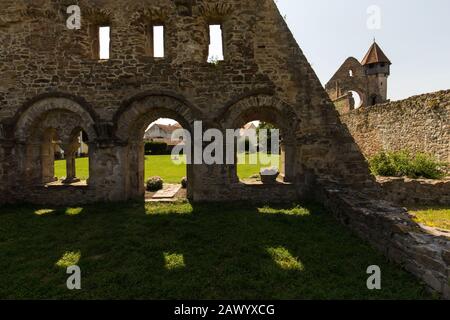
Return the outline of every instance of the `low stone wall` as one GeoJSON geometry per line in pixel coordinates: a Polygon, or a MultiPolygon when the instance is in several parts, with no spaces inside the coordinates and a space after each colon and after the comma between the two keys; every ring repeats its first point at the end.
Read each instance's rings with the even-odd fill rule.
{"type": "Polygon", "coordinates": [[[442,294],[444,299],[450,299],[450,239],[445,237],[432,235],[426,232],[417,224],[411,220],[406,209],[394,206],[387,201],[379,200],[373,200],[373,195],[366,196],[361,192],[329,185],[317,188],[317,200],[323,202],[330,211],[335,215],[338,220],[351,229],[362,238],[368,241],[392,261],[397,263],[420,279],[432,289],[442,294]]]}
{"type": "Polygon", "coordinates": [[[450,90],[412,97],[405,100],[376,105],[369,107],[363,107],[341,116],[341,120],[346,124],[350,132],[366,157],[371,157],[381,151],[397,151],[406,149],[412,152],[425,152],[433,154],[441,161],[450,162],[450,90]]]}
{"type": "Polygon", "coordinates": [[[288,203],[297,201],[299,198],[301,193],[301,189],[298,185],[289,183],[265,184],[260,183],[248,184],[240,182],[227,185],[213,186],[206,191],[197,194],[196,201],[199,202],[210,202],[214,199],[213,201],[223,202],[234,201],[247,201],[257,203],[288,203]]]}
{"type": "Polygon", "coordinates": [[[388,200],[402,206],[427,206],[450,205],[450,179],[442,180],[412,179],[406,178],[377,177],[377,180],[381,185],[384,191],[386,200],[388,200]]]}

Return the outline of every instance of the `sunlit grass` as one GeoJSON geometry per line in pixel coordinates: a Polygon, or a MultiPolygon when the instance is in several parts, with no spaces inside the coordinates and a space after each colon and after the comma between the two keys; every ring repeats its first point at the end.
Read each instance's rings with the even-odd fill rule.
{"type": "Polygon", "coordinates": [[[310,215],[310,210],[300,206],[297,206],[290,209],[278,209],[267,206],[258,209],[259,212],[263,214],[274,215],[282,215],[301,216],[310,215]]]}
{"type": "Polygon", "coordinates": [[[282,269],[287,270],[294,270],[301,271],[305,270],[303,265],[299,259],[294,257],[286,248],[282,247],[271,247],[273,248],[268,248],[267,251],[270,255],[275,263],[282,269]]]}
{"type": "Polygon", "coordinates": [[[433,208],[431,209],[415,210],[411,210],[411,212],[414,216],[414,220],[419,223],[432,227],[446,229],[450,230],[450,208],[433,208]]]}
{"type": "Polygon", "coordinates": [[[35,210],[35,212],[34,213],[39,216],[50,215],[55,213],[57,211],[53,209],[38,209],[40,210],[35,210]]]}
{"type": "Polygon", "coordinates": [[[0,208],[0,299],[214,299],[421,299],[430,297],[420,282],[401,268],[387,261],[384,256],[341,225],[318,205],[292,205],[259,207],[246,203],[194,204],[184,203],[154,203],[130,202],[122,203],[89,205],[77,208],[54,208],[55,213],[37,216],[34,211],[54,209],[31,206],[12,206],[0,208]],[[83,290],[77,291],[66,290],[66,267],[77,264],[82,270],[83,290]],[[379,265],[383,271],[383,290],[369,291],[366,287],[367,276],[366,272],[368,265],[379,265]]]}
{"type": "Polygon", "coordinates": [[[146,206],[146,214],[151,216],[168,215],[189,215],[193,213],[193,208],[191,204],[187,202],[180,202],[178,203],[155,203],[146,206]]]}
{"type": "Polygon", "coordinates": [[[83,210],[84,209],[79,207],[77,208],[67,208],[65,212],[66,215],[68,215],[72,216],[81,214],[81,213],[83,210]]]}
{"type": "Polygon", "coordinates": [[[184,261],[184,257],[182,254],[170,253],[165,252],[164,255],[165,264],[165,268],[168,270],[174,270],[183,268],[186,266],[184,261]]]}
{"type": "MultiPolygon", "coordinates": [[[[145,180],[152,176],[159,176],[163,179],[165,183],[181,183],[182,178],[186,176],[186,165],[176,165],[172,160],[171,155],[163,155],[159,156],[145,156],[145,180]]],[[[261,168],[267,167],[271,167],[270,163],[266,165],[260,163],[254,164],[249,164],[250,155],[246,154],[237,155],[239,160],[246,159],[244,164],[238,164],[238,176],[242,179],[246,179],[259,174],[261,168]]],[[[88,158],[80,158],[76,160],[76,174],[79,179],[86,180],[89,178],[89,163],[88,158]]],[[[66,177],[66,160],[59,160],[55,162],[55,176],[61,179],[66,177]]],[[[269,155],[268,157],[275,163],[279,163],[279,155],[269,155]]]]}
{"type": "MultiPolygon", "coordinates": [[[[81,179],[82,180],[87,180],[89,177],[89,159],[87,158],[77,158],[75,164],[76,162],[76,172],[77,178],[81,179]]],[[[63,179],[67,176],[66,171],[66,160],[59,160],[55,161],[55,176],[59,179],[63,179]]]]}
{"type": "Polygon", "coordinates": [[[75,252],[65,252],[61,258],[56,262],[56,266],[63,268],[67,268],[78,264],[81,258],[81,252],[79,251],[75,252]]]}

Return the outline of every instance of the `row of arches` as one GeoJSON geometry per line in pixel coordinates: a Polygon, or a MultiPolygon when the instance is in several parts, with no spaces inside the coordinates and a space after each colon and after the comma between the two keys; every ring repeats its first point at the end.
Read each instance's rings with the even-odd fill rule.
{"type": "MultiPolygon", "coordinates": [[[[204,129],[215,128],[221,130],[242,128],[248,122],[257,120],[274,124],[281,132],[282,174],[285,181],[293,181],[295,174],[295,133],[299,125],[296,114],[290,106],[270,94],[262,93],[242,97],[231,102],[222,109],[217,118],[206,118],[199,109],[182,97],[174,94],[148,92],[136,96],[123,103],[110,122],[106,123],[100,120],[93,109],[84,100],[61,94],[33,99],[30,103],[22,108],[14,120],[14,139],[16,143],[19,163],[18,167],[20,174],[25,180],[25,184],[44,184],[54,182],[54,152],[56,145],[63,150],[66,160],[67,184],[77,180],[75,165],[75,154],[80,145],[80,134],[85,137],[89,148],[89,184],[95,186],[109,186],[124,191],[128,198],[144,195],[144,173],[145,169],[143,140],[145,129],[153,122],[160,118],[174,119],[185,129],[193,133],[195,121],[202,121],[204,129]]],[[[188,196],[194,191],[196,179],[194,165],[187,164],[188,196]]],[[[229,183],[238,183],[237,165],[227,166],[229,172],[229,183]]]]}

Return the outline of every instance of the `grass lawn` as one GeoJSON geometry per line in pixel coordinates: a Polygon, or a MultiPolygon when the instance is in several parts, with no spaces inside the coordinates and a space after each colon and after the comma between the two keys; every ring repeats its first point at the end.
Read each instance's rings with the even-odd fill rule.
{"type": "Polygon", "coordinates": [[[450,208],[427,208],[423,209],[417,209],[409,211],[415,216],[414,220],[419,223],[432,227],[440,228],[450,230],[450,208]]]}
{"type": "MultiPolygon", "coordinates": [[[[145,180],[152,176],[161,176],[166,183],[181,183],[182,178],[186,176],[186,165],[175,165],[172,161],[170,155],[165,155],[161,156],[146,156],[145,167],[145,180]]],[[[247,179],[254,175],[259,173],[260,169],[265,166],[260,163],[256,164],[246,164],[238,165],[238,174],[241,179],[247,179]]],[[[89,176],[89,163],[88,158],[76,159],[76,167],[77,177],[85,181],[89,176]]],[[[66,160],[59,160],[55,162],[55,176],[61,179],[66,176],[66,160]]],[[[244,156],[248,159],[250,155],[240,155],[239,157],[241,160],[244,156]]],[[[278,156],[273,156],[274,160],[280,157],[278,156]]]]}
{"type": "Polygon", "coordinates": [[[319,206],[260,207],[243,204],[192,205],[187,203],[165,204],[146,204],[132,202],[119,204],[101,204],[77,208],[46,208],[31,206],[3,207],[0,211],[0,298],[36,299],[104,299],[113,298],[132,299],[136,298],[157,299],[406,299],[430,298],[422,286],[413,276],[387,261],[383,256],[340,225],[319,206]],[[82,291],[70,291],[66,289],[66,266],[78,264],[82,272],[82,291]],[[366,286],[366,268],[371,265],[379,265],[382,271],[382,291],[369,291],[366,286]]]}

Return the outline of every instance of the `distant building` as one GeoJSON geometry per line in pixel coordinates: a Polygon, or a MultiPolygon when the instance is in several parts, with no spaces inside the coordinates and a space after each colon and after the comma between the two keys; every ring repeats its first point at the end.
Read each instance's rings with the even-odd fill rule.
{"type": "Polygon", "coordinates": [[[375,41],[361,62],[352,57],[348,58],[325,86],[326,91],[340,113],[344,114],[354,109],[361,107],[372,106],[376,104],[387,102],[388,78],[390,74],[390,70],[391,62],[375,41]],[[354,97],[358,96],[358,102],[354,97]]]}
{"type": "Polygon", "coordinates": [[[144,140],[146,141],[163,142],[168,144],[166,145],[176,145],[182,142],[182,140],[172,140],[172,134],[177,130],[183,128],[178,123],[173,125],[166,125],[157,123],[153,123],[147,130],[144,135],[144,140]]]}
{"type": "Polygon", "coordinates": [[[257,129],[257,125],[253,122],[251,122],[247,124],[242,128],[240,130],[240,135],[241,137],[245,135],[249,130],[254,130],[256,131],[257,129]]]}

